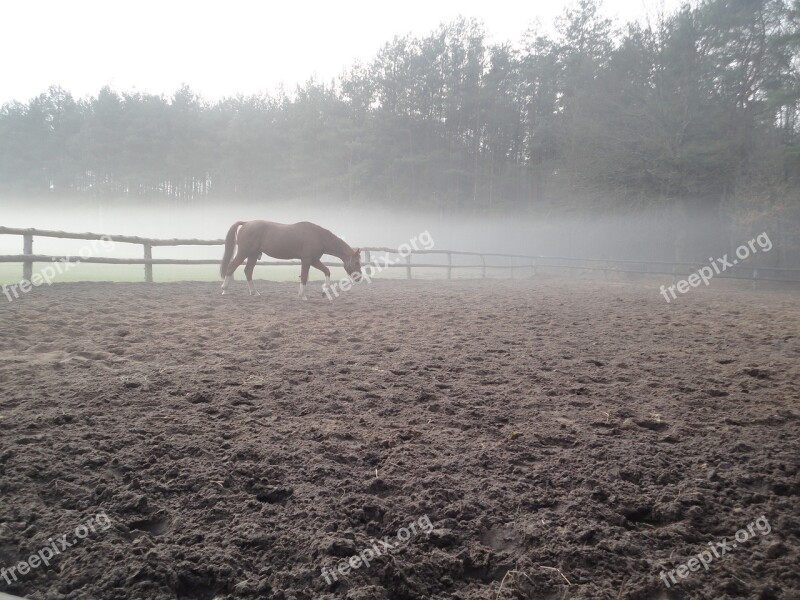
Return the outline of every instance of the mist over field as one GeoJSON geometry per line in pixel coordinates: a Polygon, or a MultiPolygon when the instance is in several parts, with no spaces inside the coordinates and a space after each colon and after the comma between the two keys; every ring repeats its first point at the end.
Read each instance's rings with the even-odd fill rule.
{"type": "MultiPolygon", "coordinates": [[[[193,207],[178,206],[171,202],[147,202],[135,207],[122,202],[83,199],[68,203],[49,200],[34,204],[20,202],[0,203],[4,218],[2,224],[9,227],[26,228],[33,224],[40,229],[138,236],[152,238],[221,239],[233,221],[260,219],[289,223],[307,220],[320,224],[336,232],[353,246],[395,248],[428,230],[435,241],[434,249],[488,253],[663,261],[704,261],[708,256],[725,252],[761,232],[746,226],[737,226],[711,212],[690,215],[672,208],[655,208],[595,215],[511,214],[503,213],[455,215],[421,209],[403,210],[399,207],[344,206],[340,208],[309,202],[226,202],[223,206],[203,204],[193,207]]],[[[793,258],[796,247],[787,227],[777,227],[769,232],[778,246],[776,252],[754,258],[759,264],[780,266],[793,258]]],[[[156,258],[219,258],[222,247],[178,247],[156,248],[156,258]]],[[[59,255],[74,254],[86,242],[39,237],[35,241],[35,253],[59,255]]],[[[101,252],[102,256],[141,257],[141,247],[118,243],[112,252],[101,252]]],[[[15,236],[0,236],[0,254],[18,254],[21,250],[21,239],[15,236]]]]}

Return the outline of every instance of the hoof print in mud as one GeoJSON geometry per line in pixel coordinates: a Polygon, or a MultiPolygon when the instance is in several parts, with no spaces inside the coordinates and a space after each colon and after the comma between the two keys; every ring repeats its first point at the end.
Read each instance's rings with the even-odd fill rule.
{"type": "Polygon", "coordinates": [[[211,402],[213,398],[208,394],[198,391],[187,394],[186,398],[189,403],[194,404],[202,404],[211,402]]]}
{"type": "Polygon", "coordinates": [[[293,495],[293,490],[290,488],[279,486],[273,486],[256,492],[256,499],[264,503],[274,504],[283,502],[293,495]]]}
{"type": "Polygon", "coordinates": [[[357,547],[354,541],[346,538],[332,538],[323,541],[320,545],[320,551],[329,556],[346,557],[353,556],[357,551],[357,547]]]}
{"type": "Polygon", "coordinates": [[[459,543],[459,537],[453,530],[444,528],[442,529],[435,529],[430,532],[427,537],[431,544],[439,548],[445,548],[455,546],[459,543]]]}
{"type": "Polygon", "coordinates": [[[393,489],[393,486],[388,482],[380,478],[373,478],[370,482],[366,487],[366,491],[373,494],[380,495],[385,494],[393,489]]]}
{"type": "Polygon", "coordinates": [[[669,425],[662,421],[655,419],[641,419],[637,420],[633,420],[635,424],[642,428],[657,432],[662,432],[668,429],[669,425]]]}
{"type": "Polygon", "coordinates": [[[170,524],[166,518],[152,518],[132,522],[128,524],[128,529],[132,532],[142,532],[147,533],[153,536],[161,536],[169,530],[170,524]]]}

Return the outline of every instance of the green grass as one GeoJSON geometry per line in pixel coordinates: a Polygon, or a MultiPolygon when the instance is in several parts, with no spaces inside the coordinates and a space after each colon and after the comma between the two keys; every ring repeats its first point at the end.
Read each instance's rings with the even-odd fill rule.
{"type": "MultiPolygon", "coordinates": [[[[104,281],[127,282],[144,282],[144,265],[118,265],[79,263],[61,273],[57,273],[52,279],[53,282],[104,281]]],[[[220,282],[218,265],[153,265],[153,272],[155,282],[196,281],[220,282]]],[[[264,280],[282,282],[299,282],[300,266],[277,267],[271,266],[261,266],[256,268],[254,276],[256,280],[264,280]]],[[[18,284],[22,277],[22,263],[0,263],[0,284],[18,284]]],[[[444,278],[445,269],[419,268],[411,270],[415,279],[444,278]]],[[[386,269],[377,276],[382,279],[402,279],[406,276],[404,268],[386,269]]],[[[453,274],[458,277],[465,277],[469,271],[471,277],[481,276],[477,270],[467,269],[458,269],[453,274]]],[[[341,268],[331,268],[333,280],[343,278],[346,272],[341,268]]],[[[313,268],[309,276],[312,281],[324,281],[324,276],[313,268]]],[[[38,274],[48,263],[34,263],[33,272],[38,274]]],[[[236,280],[244,281],[244,276],[240,267],[236,273],[236,280]]]]}
{"type": "MultiPolygon", "coordinates": [[[[77,264],[52,278],[52,282],[104,281],[127,282],[144,282],[144,265],[77,264]]],[[[219,274],[219,267],[215,265],[153,265],[154,282],[183,281],[221,281],[219,274]]],[[[297,281],[299,276],[299,267],[257,267],[254,278],[275,281],[297,281]]],[[[22,264],[2,263],[0,267],[0,284],[18,283],[22,277],[22,264]]],[[[47,263],[34,263],[33,273],[39,273],[47,263]]],[[[237,279],[245,279],[240,268],[237,272],[237,279]]]]}

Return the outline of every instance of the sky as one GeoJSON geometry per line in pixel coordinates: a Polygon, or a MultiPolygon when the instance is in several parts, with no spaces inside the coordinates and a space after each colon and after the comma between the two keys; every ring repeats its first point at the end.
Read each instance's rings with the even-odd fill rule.
{"type": "MultiPolygon", "coordinates": [[[[526,29],[538,19],[547,29],[570,3],[562,0],[543,1],[517,0],[407,0],[395,3],[355,1],[324,2],[283,0],[279,2],[234,0],[211,2],[203,0],[103,0],[30,0],[5,3],[0,31],[0,104],[15,100],[24,102],[57,84],[79,98],[94,95],[106,84],[119,91],[135,91],[170,95],[184,83],[209,101],[238,94],[275,93],[282,85],[289,92],[312,77],[328,82],[357,61],[367,63],[387,40],[410,33],[420,37],[461,15],[482,21],[491,42],[518,41],[526,29]]],[[[672,10],[680,0],[604,0],[603,13],[622,22],[656,15],[660,9],[672,10]]]]}

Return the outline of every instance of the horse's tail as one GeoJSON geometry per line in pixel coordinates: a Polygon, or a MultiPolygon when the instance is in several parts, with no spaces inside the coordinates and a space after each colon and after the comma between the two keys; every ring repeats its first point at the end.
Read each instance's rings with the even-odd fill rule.
{"type": "Polygon", "coordinates": [[[225,239],[225,248],[220,267],[220,274],[223,279],[226,275],[226,272],[229,264],[233,256],[235,247],[238,228],[246,222],[243,221],[236,221],[230,228],[225,239]]]}

